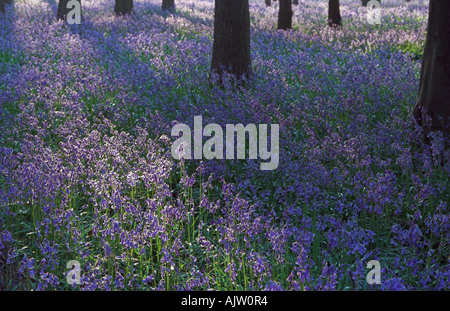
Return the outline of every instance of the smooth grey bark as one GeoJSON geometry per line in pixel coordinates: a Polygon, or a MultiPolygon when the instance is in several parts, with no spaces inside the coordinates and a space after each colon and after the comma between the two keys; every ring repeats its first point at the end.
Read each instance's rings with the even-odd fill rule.
{"type": "Polygon", "coordinates": [[[221,80],[225,71],[235,75],[239,78],[243,77],[250,78],[252,71],[251,65],[250,42],[250,25],[249,0],[215,0],[214,36],[211,66],[211,72],[219,74],[219,80],[221,80]]]}
{"type": "Polygon", "coordinates": [[[292,7],[292,0],[279,0],[279,5],[278,24],[277,29],[285,30],[290,29],[292,29],[292,18],[293,14],[292,7]]]}
{"type": "Polygon", "coordinates": [[[426,40],[421,70],[418,98],[414,108],[414,116],[416,121],[424,130],[424,138],[426,143],[429,143],[428,137],[429,131],[442,131],[446,137],[449,137],[450,131],[450,1],[434,0],[430,0],[429,9],[429,16],[426,40]],[[430,118],[430,123],[426,123],[426,117],[430,118]]]}
{"type": "Polygon", "coordinates": [[[114,13],[117,15],[122,15],[131,14],[133,10],[133,0],[116,0],[115,3],[114,9],[114,13]]]}

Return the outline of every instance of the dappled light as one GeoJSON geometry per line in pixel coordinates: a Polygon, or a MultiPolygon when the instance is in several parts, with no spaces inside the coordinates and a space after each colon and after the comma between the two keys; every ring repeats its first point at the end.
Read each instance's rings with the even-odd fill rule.
{"type": "Polygon", "coordinates": [[[382,0],[380,23],[368,23],[368,8],[361,6],[361,1],[338,0],[342,27],[327,27],[329,0],[301,0],[292,9],[292,28],[285,30],[278,29],[279,1],[250,0],[240,13],[223,9],[214,22],[216,0],[175,0],[175,10],[162,10],[161,0],[135,0],[123,6],[123,14],[114,14],[115,0],[82,0],[80,24],[70,22],[77,12],[66,12],[64,19],[57,19],[58,0],[15,0],[0,17],[0,290],[190,290],[247,291],[448,290],[449,280],[450,198],[448,137],[445,130],[428,133],[425,126],[414,122],[413,110],[417,100],[428,25],[429,1],[382,0]],[[370,277],[368,263],[381,264],[380,279],[370,277]],[[242,27],[230,27],[214,32],[236,18],[242,27]]]}

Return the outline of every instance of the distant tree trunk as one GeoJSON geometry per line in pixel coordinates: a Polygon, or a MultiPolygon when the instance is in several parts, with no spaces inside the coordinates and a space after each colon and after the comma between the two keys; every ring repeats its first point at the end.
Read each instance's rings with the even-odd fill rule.
{"type": "Polygon", "coordinates": [[[442,131],[445,136],[449,137],[450,131],[450,1],[434,0],[430,0],[429,15],[426,40],[420,78],[420,84],[417,102],[414,108],[414,116],[418,124],[424,129],[425,139],[425,143],[430,143],[427,137],[430,131],[442,131]],[[430,118],[430,125],[424,119],[426,116],[430,118]]]}
{"type": "Polygon", "coordinates": [[[12,4],[13,1],[11,0],[5,0],[3,1],[7,4],[12,4]]]}
{"type": "Polygon", "coordinates": [[[271,0],[265,0],[266,7],[267,6],[271,6],[271,0]]]}
{"type": "Polygon", "coordinates": [[[278,25],[277,29],[287,30],[288,29],[292,29],[292,18],[293,14],[292,7],[292,0],[279,0],[279,10],[278,21],[278,25]]]}
{"type": "MultiPolygon", "coordinates": [[[[71,13],[72,8],[67,8],[67,4],[68,4],[70,0],[59,0],[57,12],[57,18],[62,20],[67,21],[67,16],[70,11],[71,13]]],[[[80,9],[81,7],[81,0],[75,0],[80,3],[80,9]]]]}
{"type": "Polygon", "coordinates": [[[333,27],[338,27],[342,26],[342,17],[341,19],[339,0],[329,0],[328,15],[328,23],[327,21],[328,26],[333,27]]]}
{"type": "Polygon", "coordinates": [[[293,0],[292,4],[294,5],[298,5],[299,3],[299,1],[297,0],[293,0]]]}
{"type": "Polygon", "coordinates": [[[165,10],[174,11],[175,9],[175,5],[174,0],[163,0],[162,3],[162,9],[165,10]]]}
{"type": "Polygon", "coordinates": [[[115,0],[115,2],[114,13],[117,15],[124,15],[132,13],[133,9],[133,0],[115,0]]]}
{"type": "Polygon", "coordinates": [[[250,25],[249,0],[215,0],[214,36],[211,66],[211,72],[218,73],[220,81],[225,71],[235,74],[239,79],[243,76],[250,78],[252,71],[251,64],[250,41],[250,25]]]}
{"type": "Polygon", "coordinates": [[[5,2],[4,0],[0,0],[0,12],[5,13],[5,2]]]}

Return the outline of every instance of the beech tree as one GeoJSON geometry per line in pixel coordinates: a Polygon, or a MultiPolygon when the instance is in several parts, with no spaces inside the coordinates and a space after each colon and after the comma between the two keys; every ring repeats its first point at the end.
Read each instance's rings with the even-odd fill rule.
{"type": "Polygon", "coordinates": [[[427,135],[432,131],[442,131],[447,138],[449,137],[450,127],[450,1],[436,0],[430,0],[429,7],[429,15],[427,32],[424,53],[421,70],[418,98],[414,110],[414,116],[416,121],[424,130],[424,139],[426,143],[430,143],[427,135]],[[426,122],[428,116],[430,123],[426,122]]]}
{"type": "Polygon", "coordinates": [[[62,20],[66,20],[67,15],[69,11],[68,7],[67,9],[67,5],[69,1],[70,0],[59,0],[57,12],[57,18],[62,20]]]}
{"type": "MultiPolygon", "coordinates": [[[[68,14],[72,12],[73,8],[74,7],[69,5],[69,8],[68,5],[71,0],[59,0],[57,12],[57,18],[62,20],[67,21],[67,18],[68,14]]],[[[81,13],[81,0],[73,0],[79,3],[78,4],[80,9],[80,15],[81,13]]]]}
{"type": "Polygon", "coordinates": [[[328,15],[328,20],[327,25],[331,27],[341,27],[342,25],[342,17],[341,19],[339,0],[329,0],[328,15]]]}
{"type": "Polygon", "coordinates": [[[249,0],[215,0],[214,36],[211,66],[211,73],[218,73],[220,80],[225,71],[234,74],[239,78],[243,76],[250,78],[252,71],[251,65],[250,42],[250,25],[249,0]]]}
{"type": "Polygon", "coordinates": [[[124,15],[132,13],[133,9],[133,0],[116,0],[115,3],[114,9],[114,13],[117,15],[124,15]]]}
{"type": "Polygon", "coordinates": [[[267,6],[271,6],[271,0],[265,0],[266,7],[267,6]]]}
{"type": "Polygon", "coordinates": [[[6,11],[5,3],[6,4],[12,4],[12,0],[0,0],[0,11],[1,13],[5,13],[6,11]]]}
{"type": "Polygon", "coordinates": [[[286,30],[288,29],[292,29],[292,18],[293,14],[292,7],[292,0],[279,0],[279,8],[278,21],[278,25],[277,29],[286,30]]]}
{"type": "Polygon", "coordinates": [[[163,10],[167,10],[174,11],[175,9],[175,5],[174,0],[163,0],[162,3],[162,8],[163,10]]]}

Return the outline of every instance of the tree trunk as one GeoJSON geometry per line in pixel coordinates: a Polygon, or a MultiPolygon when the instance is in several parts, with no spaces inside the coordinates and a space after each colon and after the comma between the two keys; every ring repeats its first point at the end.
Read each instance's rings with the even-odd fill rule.
{"type": "Polygon", "coordinates": [[[414,108],[414,116],[417,122],[424,130],[425,142],[429,144],[428,134],[432,131],[442,131],[447,138],[450,133],[450,1],[434,0],[430,0],[429,15],[426,40],[420,78],[420,83],[417,103],[414,108]],[[430,118],[428,123],[425,118],[430,118]]]}
{"type": "Polygon", "coordinates": [[[293,14],[292,7],[292,0],[279,0],[279,10],[278,21],[278,25],[277,29],[287,30],[288,29],[292,29],[292,18],[293,14]]]}
{"type": "Polygon", "coordinates": [[[342,17],[341,19],[339,0],[329,0],[328,15],[328,23],[327,21],[328,26],[333,27],[341,27],[342,25],[342,17]]]}
{"type": "Polygon", "coordinates": [[[62,20],[66,20],[67,15],[69,11],[69,9],[67,9],[67,5],[69,1],[70,0],[59,0],[57,12],[57,18],[62,20]]]}
{"type": "Polygon", "coordinates": [[[293,0],[292,3],[294,5],[298,5],[299,3],[299,1],[297,0],[293,0]]]}
{"type": "Polygon", "coordinates": [[[250,25],[249,0],[215,0],[214,36],[211,68],[211,72],[219,74],[220,81],[225,71],[235,75],[239,78],[250,78],[252,72],[251,65],[250,40],[250,25]]]}
{"type": "Polygon", "coordinates": [[[12,4],[13,1],[11,0],[4,0],[4,3],[8,4],[12,4]]]}
{"type": "Polygon", "coordinates": [[[271,0],[265,0],[266,7],[267,6],[271,6],[271,0]]]}
{"type": "Polygon", "coordinates": [[[131,14],[133,10],[133,0],[116,0],[115,2],[114,13],[117,15],[122,15],[131,14]]]}
{"type": "MultiPolygon", "coordinates": [[[[67,8],[67,5],[70,0],[59,0],[57,12],[57,18],[62,20],[67,21],[67,17],[68,13],[73,9],[71,8],[67,8]]],[[[76,1],[80,3],[80,9],[81,7],[81,0],[78,0],[76,1]]]]}
{"type": "Polygon", "coordinates": [[[163,0],[162,3],[162,10],[166,10],[173,11],[175,10],[175,5],[174,0],[163,0]]]}
{"type": "Polygon", "coordinates": [[[0,0],[0,12],[5,13],[5,4],[4,0],[0,0]]]}

